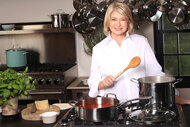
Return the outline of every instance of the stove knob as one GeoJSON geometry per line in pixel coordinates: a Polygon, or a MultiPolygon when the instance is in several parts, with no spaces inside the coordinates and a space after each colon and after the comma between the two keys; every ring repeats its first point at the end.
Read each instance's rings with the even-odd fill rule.
{"type": "Polygon", "coordinates": [[[61,80],[61,84],[65,85],[64,84],[64,80],[61,80]]]}
{"type": "Polygon", "coordinates": [[[54,84],[57,85],[60,83],[60,78],[56,78],[54,81],[54,84]]]}
{"type": "Polygon", "coordinates": [[[52,79],[47,79],[46,82],[47,86],[48,85],[52,83],[52,79]]]}
{"type": "Polygon", "coordinates": [[[39,86],[40,85],[44,84],[44,79],[39,79],[38,82],[39,86]]]}

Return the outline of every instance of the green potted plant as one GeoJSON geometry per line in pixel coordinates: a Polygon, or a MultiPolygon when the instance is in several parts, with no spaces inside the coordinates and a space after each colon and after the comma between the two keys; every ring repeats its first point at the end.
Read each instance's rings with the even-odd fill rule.
{"type": "Polygon", "coordinates": [[[27,76],[28,68],[27,66],[26,69],[22,72],[18,72],[11,68],[7,68],[6,70],[2,71],[0,71],[0,106],[2,106],[2,115],[13,115],[18,113],[18,98],[19,96],[23,97],[29,95],[29,91],[27,90],[34,90],[35,88],[35,80],[32,81],[32,77],[28,75],[27,76]]]}

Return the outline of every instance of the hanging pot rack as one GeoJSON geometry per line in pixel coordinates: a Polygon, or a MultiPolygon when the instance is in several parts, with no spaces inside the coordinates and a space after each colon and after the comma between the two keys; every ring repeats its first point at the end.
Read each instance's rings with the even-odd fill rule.
{"type": "MultiPolygon", "coordinates": [[[[187,0],[120,0],[120,1],[125,3],[130,7],[134,21],[136,27],[134,28],[136,29],[140,28],[140,24],[142,21],[155,22],[159,20],[163,14],[164,12],[166,16],[168,21],[168,22],[177,28],[185,28],[185,27],[190,21],[190,2],[187,0]]],[[[73,0],[73,5],[76,10],[76,11],[73,17],[72,22],[74,29],[78,32],[82,34],[88,34],[94,31],[97,25],[103,24],[104,18],[105,13],[107,8],[114,0],[73,0]]]]}

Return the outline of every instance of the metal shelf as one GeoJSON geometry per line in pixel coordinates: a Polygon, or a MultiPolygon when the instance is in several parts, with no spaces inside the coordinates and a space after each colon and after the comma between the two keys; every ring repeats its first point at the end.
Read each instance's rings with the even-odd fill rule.
{"type": "Polygon", "coordinates": [[[25,25],[27,24],[22,25],[18,24],[20,25],[15,25],[15,26],[14,30],[0,30],[0,36],[9,35],[27,34],[45,33],[54,33],[65,32],[69,32],[73,33],[75,32],[74,28],[57,28],[55,29],[51,27],[51,24],[33,24],[27,25],[29,24],[25,25]]]}
{"type": "Polygon", "coordinates": [[[27,34],[42,33],[50,33],[65,32],[70,32],[74,33],[74,29],[72,28],[64,28],[60,29],[47,29],[33,30],[18,30],[4,31],[0,31],[0,36],[5,35],[10,35],[23,34],[27,34]]]}

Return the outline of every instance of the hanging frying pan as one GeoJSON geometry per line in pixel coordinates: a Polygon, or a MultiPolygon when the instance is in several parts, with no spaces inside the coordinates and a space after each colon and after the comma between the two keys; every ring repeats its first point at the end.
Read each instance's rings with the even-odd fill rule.
{"type": "Polygon", "coordinates": [[[97,3],[96,9],[101,12],[104,13],[106,12],[107,6],[106,7],[107,3],[105,0],[104,0],[102,1],[98,4],[97,3]]]}
{"type": "Polygon", "coordinates": [[[158,10],[157,9],[158,4],[159,6],[159,2],[154,0],[148,0],[143,6],[143,11],[145,18],[146,19],[151,21],[154,22],[159,20],[162,14],[162,12],[158,10]]]}
{"type": "Polygon", "coordinates": [[[82,0],[73,0],[73,7],[77,10],[75,11],[79,11],[82,6],[82,0]]]}
{"type": "Polygon", "coordinates": [[[95,5],[90,7],[84,8],[83,15],[87,19],[89,24],[91,27],[95,27],[102,23],[103,23],[104,19],[104,17],[105,13],[103,12],[102,12],[96,8],[98,6],[95,5]]]}
{"type": "Polygon", "coordinates": [[[132,14],[134,22],[134,27],[135,25],[136,29],[138,29],[141,22],[142,21],[144,20],[143,7],[141,6],[145,3],[142,1],[137,2],[134,6],[132,5],[130,5],[130,6],[132,10],[132,14]]]}
{"type": "Polygon", "coordinates": [[[172,5],[171,1],[167,0],[161,1],[163,0],[158,1],[160,2],[160,5],[158,5],[158,10],[162,12],[168,12],[171,8],[172,6],[171,3],[172,5]]]}
{"type": "Polygon", "coordinates": [[[75,12],[72,19],[72,24],[75,30],[80,33],[82,34],[86,34],[91,33],[94,29],[92,27],[91,28],[87,19],[81,17],[80,14],[81,13],[75,12]]]}
{"type": "Polygon", "coordinates": [[[77,10],[75,11],[80,11],[81,7],[82,9],[84,5],[90,4],[94,4],[93,1],[94,0],[73,0],[73,7],[77,10]]]}
{"type": "Polygon", "coordinates": [[[169,22],[175,26],[179,26],[184,25],[189,22],[186,20],[190,20],[188,18],[188,11],[186,5],[180,1],[180,3],[176,2],[173,3],[173,7],[167,14],[167,18],[169,22]]]}

